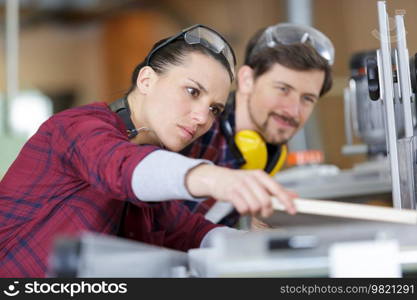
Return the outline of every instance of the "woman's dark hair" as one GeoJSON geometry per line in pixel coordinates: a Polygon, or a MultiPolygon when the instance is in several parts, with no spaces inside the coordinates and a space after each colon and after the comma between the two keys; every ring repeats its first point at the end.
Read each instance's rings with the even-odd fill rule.
{"type": "MultiPolygon", "coordinates": [[[[222,54],[218,54],[212,51],[200,44],[189,44],[183,39],[179,39],[170,43],[153,53],[148,65],[158,74],[163,74],[168,68],[168,67],[173,65],[177,66],[182,64],[186,55],[193,52],[197,52],[212,57],[221,63],[228,72],[231,81],[233,81],[233,74],[232,74],[227,61],[222,54]]],[[[146,66],[147,56],[143,61],[136,66],[131,77],[131,85],[125,96],[127,97],[136,87],[136,83],[138,75],[141,69],[146,66]]],[[[166,41],[168,38],[161,40],[154,45],[149,53],[155,48],[166,41]]]]}
{"type": "Polygon", "coordinates": [[[263,33],[265,29],[261,29],[254,35],[247,45],[245,53],[245,64],[251,67],[254,71],[254,76],[256,78],[269,71],[275,63],[279,64],[290,69],[299,71],[318,70],[324,71],[325,75],[323,85],[320,92],[320,97],[326,93],[331,89],[333,80],[331,68],[327,60],[320,55],[318,53],[311,45],[303,43],[297,43],[289,45],[278,45],[274,47],[266,47],[257,52],[252,54],[252,51],[262,33],[263,33]]]}

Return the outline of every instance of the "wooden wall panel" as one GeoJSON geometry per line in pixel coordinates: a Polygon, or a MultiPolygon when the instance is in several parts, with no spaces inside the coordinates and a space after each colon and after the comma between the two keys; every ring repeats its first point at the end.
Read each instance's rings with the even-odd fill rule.
{"type": "Polygon", "coordinates": [[[143,60],[155,42],[162,38],[173,34],[180,30],[180,27],[166,15],[157,11],[147,10],[136,10],[114,16],[105,22],[103,32],[103,44],[105,63],[105,68],[106,96],[104,100],[109,102],[121,96],[129,88],[131,75],[135,66],[143,60]]]}

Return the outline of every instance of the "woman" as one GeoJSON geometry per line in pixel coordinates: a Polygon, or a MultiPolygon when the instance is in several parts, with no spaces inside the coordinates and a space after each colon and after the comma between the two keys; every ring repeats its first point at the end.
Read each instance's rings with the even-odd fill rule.
{"type": "Polygon", "coordinates": [[[268,215],[272,212],[270,195],[278,196],[292,214],[291,196],[263,173],[231,170],[211,165],[206,161],[187,158],[176,153],[207,131],[215,118],[223,109],[234,74],[235,59],[232,49],[218,33],[204,26],[196,25],[156,44],[144,61],[135,68],[132,77],[132,86],[126,96],[110,105],[95,103],[64,111],[50,118],[26,144],[0,183],[0,276],[29,277],[44,276],[48,266],[47,261],[54,239],[61,234],[73,235],[85,230],[117,235],[185,251],[208,243],[209,237],[218,226],[206,221],[200,214],[192,214],[177,201],[165,201],[172,199],[198,200],[202,197],[211,196],[221,201],[232,202],[239,212],[268,215]]]}

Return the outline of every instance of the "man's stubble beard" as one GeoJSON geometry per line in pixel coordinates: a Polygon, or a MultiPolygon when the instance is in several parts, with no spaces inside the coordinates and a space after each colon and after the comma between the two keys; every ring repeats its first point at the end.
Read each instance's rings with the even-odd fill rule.
{"type": "MultiPolygon", "coordinates": [[[[251,106],[252,98],[250,95],[247,102],[247,108],[250,119],[255,126],[256,126],[258,133],[260,133],[264,140],[268,143],[274,145],[282,145],[287,144],[289,140],[295,133],[288,138],[277,141],[273,140],[272,137],[268,136],[268,123],[272,116],[269,114],[265,121],[261,124],[257,122],[254,116],[253,117],[251,106]]],[[[278,128],[278,136],[282,136],[285,135],[285,130],[278,128]]]]}

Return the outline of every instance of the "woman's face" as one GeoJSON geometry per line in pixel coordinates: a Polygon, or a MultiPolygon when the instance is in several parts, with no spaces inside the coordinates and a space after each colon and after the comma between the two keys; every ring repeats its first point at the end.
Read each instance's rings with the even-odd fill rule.
{"type": "Polygon", "coordinates": [[[182,64],[177,66],[169,65],[166,71],[162,74],[156,74],[150,84],[143,104],[144,114],[140,114],[145,119],[140,121],[154,131],[159,139],[166,148],[172,151],[179,151],[209,130],[217,116],[223,111],[231,84],[227,70],[218,61],[211,57],[197,52],[193,52],[186,55],[182,64]]]}

